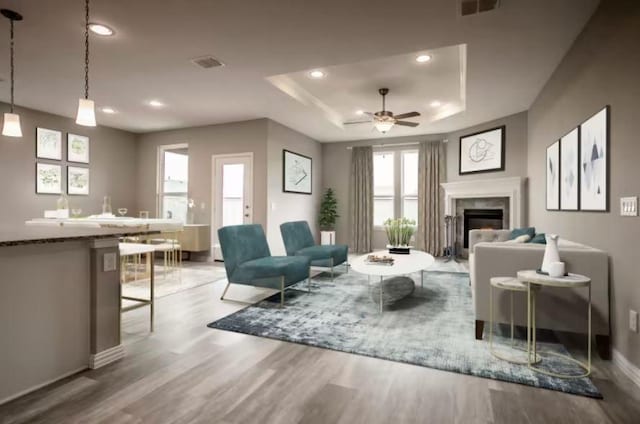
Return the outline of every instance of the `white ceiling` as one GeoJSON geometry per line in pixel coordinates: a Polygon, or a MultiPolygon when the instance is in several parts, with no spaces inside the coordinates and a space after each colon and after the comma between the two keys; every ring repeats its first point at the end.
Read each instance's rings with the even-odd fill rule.
{"type": "MultiPolygon", "coordinates": [[[[388,135],[411,135],[452,131],[527,109],[597,6],[598,0],[502,0],[499,10],[470,17],[457,17],[457,2],[450,0],[326,0],[317,2],[286,0],[252,1],[226,0],[92,0],[92,21],[106,23],[117,31],[111,38],[92,37],[91,96],[99,106],[111,106],[119,112],[114,115],[97,114],[99,124],[140,132],[269,117],[323,142],[363,138],[363,134],[352,126],[340,128],[311,108],[285,94],[266,80],[271,76],[356,63],[462,44],[467,44],[466,110],[448,118],[422,124],[416,128],[394,128],[388,135]],[[228,64],[222,68],[205,70],[194,66],[189,59],[211,54],[228,64]],[[152,109],[144,103],[151,99],[160,99],[168,105],[162,109],[152,109]]],[[[78,0],[0,0],[0,6],[21,12],[26,20],[16,24],[17,48],[16,104],[72,117],[83,89],[83,2],[78,0]]],[[[398,114],[408,107],[401,98],[403,79],[378,72],[362,74],[360,87],[386,85],[390,87],[389,108],[398,114]]],[[[9,100],[7,42],[0,45],[0,100],[9,100]]],[[[331,89],[325,93],[335,111],[347,111],[354,107],[335,92],[349,90],[331,82],[331,89]]],[[[380,101],[374,94],[359,107],[372,111],[379,110],[380,101]]],[[[8,23],[0,25],[8,36],[8,23]]],[[[366,138],[376,137],[375,133],[367,132],[366,138]]],[[[420,110],[420,104],[407,110],[420,110]]],[[[420,78],[418,73],[407,78],[420,78]]]]}
{"type": "MultiPolygon", "coordinates": [[[[391,88],[386,100],[386,111],[392,111],[396,115],[417,110],[422,116],[407,119],[425,126],[434,121],[451,116],[465,110],[466,56],[466,45],[461,45],[410,53],[350,64],[325,67],[316,70],[324,73],[326,77],[315,79],[310,77],[311,70],[302,71],[269,77],[269,81],[309,109],[316,108],[318,119],[327,119],[351,138],[369,138],[374,130],[371,122],[347,127],[342,123],[367,120],[367,116],[358,116],[357,111],[365,111],[372,113],[382,110],[382,98],[378,90],[383,87],[391,88]],[[428,54],[432,59],[425,63],[417,63],[416,58],[428,54]],[[442,103],[438,108],[430,105],[435,101],[442,103]]],[[[392,131],[395,136],[420,131],[412,128],[395,126],[392,131]]]]}

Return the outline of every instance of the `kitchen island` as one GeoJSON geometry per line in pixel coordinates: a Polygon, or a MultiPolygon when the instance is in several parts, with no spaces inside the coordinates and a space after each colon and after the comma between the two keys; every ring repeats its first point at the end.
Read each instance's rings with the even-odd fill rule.
{"type": "Polygon", "coordinates": [[[112,219],[107,223],[73,220],[33,220],[26,224],[0,230],[0,404],[84,369],[101,367],[123,357],[124,353],[120,335],[120,291],[118,247],[119,237],[181,230],[183,224],[170,220],[153,220],[112,219]]]}

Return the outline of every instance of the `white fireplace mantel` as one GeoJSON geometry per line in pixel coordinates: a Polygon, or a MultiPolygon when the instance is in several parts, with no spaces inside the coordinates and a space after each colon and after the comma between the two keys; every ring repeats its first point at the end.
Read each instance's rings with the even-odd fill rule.
{"type": "Polygon", "coordinates": [[[450,182],[441,184],[444,190],[444,197],[445,215],[454,215],[456,210],[456,199],[504,197],[509,198],[510,216],[510,228],[519,228],[525,225],[524,205],[525,199],[525,188],[526,178],[516,177],[507,177],[491,179],[450,182]]]}

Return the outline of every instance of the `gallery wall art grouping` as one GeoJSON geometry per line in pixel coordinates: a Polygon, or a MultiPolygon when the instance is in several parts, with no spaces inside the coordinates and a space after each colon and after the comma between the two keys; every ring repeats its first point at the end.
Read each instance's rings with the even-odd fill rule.
{"type": "Polygon", "coordinates": [[[546,154],[546,209],[552,211],[556,210],[569,211],[588,211],[607,212],[609,207],[608,197],[609,117],[609,105],[602,109],[548,147],[546,154]]]}
{"type": "MultiPolygon", "coordinates": [[[[63,160],[63,135],[62,131],[36,127],[36,194],[61,194],[63,190],[63,165],[58,162],[63,160]]],[[[67,138],[66,158],[67,164],[67,194],[72,195],[89,195],[89,168],[79,166],[75,164],[89,164],[90,154],[89,137],[68,133],[67,138]]]]}

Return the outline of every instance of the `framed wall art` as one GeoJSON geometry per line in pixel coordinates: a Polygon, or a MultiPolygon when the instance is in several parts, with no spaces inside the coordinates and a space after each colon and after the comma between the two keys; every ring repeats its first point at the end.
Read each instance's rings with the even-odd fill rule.
{"type": "Polygon", "coordinates": [[[287,150],[283,150],[283,192],[306,194],[312,194],[312,158],[296,153],[287,150]]]}
{"type": "Polygon", "coordinates": [[[89,164],[89,137],[68,133],[67,136],[67,161],[72,162],[89,164]]]}
{"type": "Polygon", "coordinates": [[[459,175],[488,172],[501,171],[505,170],[505,125],[499,127],[490,129],[460,137],[459,156],[459,175]]]}
{"type": "Polygon", "coordinates": [[[587,211],[608,211],[608,173],[609,141],[609,106],[607,106],[580,125],[580,210],[587,211]]]}
{"type": "Polygon", "coordinates": [[[89,169],[80,167],[68,166],[67,169],[67,193],[70,195],[89,195],[89,169]]]}
{"type": "Polygon", "coordinates": [[[561,142],[557,141],[548,147],[547,146],[546,157],[546,210],[560,210],[560,143],[561,142]]]}
{"type": "Polygon", "coordinates": [[[43,163],[36,163],[36,194],[62,194],[62,165],[43,163]]]}
{"type": "Polygon", "coordinates": [[[62,132],[60,131],[37,127],[36,130],[36,158],[41,159],[62,160],[62,132]]]}
{"type": "Polygon", "coordinates": [[[577,211],[579,208],[579,186],[580,182],[579,161],[579,129],[575,128],[560,139],[560,209],[566,211],[577,211]]]}

